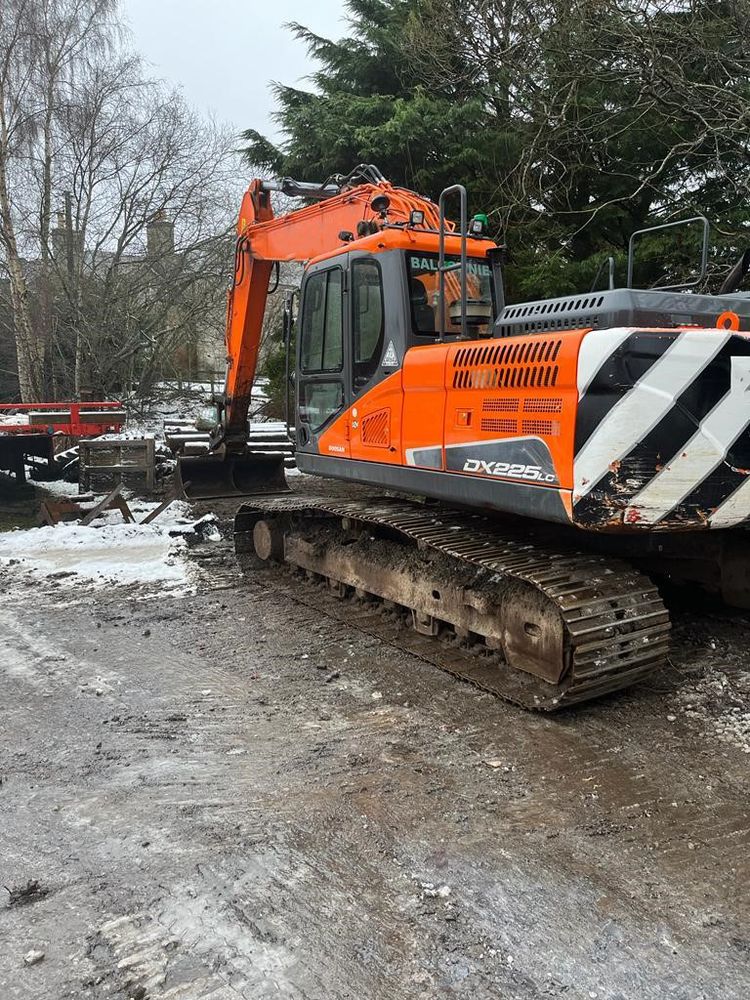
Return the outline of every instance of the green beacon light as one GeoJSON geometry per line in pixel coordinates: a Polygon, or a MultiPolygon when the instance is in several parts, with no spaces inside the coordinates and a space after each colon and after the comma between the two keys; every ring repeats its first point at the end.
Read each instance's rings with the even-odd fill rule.
{"type": "Polygon", "coordinates": [[[483,213],[476,213],[469,223],[469,231],[471,235],[479,237],[483,235],[488,227],[489,223],[488,216],[483,213]]]}

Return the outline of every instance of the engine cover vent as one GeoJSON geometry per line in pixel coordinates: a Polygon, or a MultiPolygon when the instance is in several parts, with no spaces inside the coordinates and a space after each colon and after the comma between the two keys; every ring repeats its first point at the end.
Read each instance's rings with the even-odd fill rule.
{"type": "Polygon", "coordinates": [[[385,448],[390,447],[390,408],[386,408],[367,415],[361,419],[361,438],[363,445],[385,448]]]}
{"type": "Polygon", "coordinates": [[[558,397],[556,398],[525,398],[523,404],[523,411],[526,413],[561,413],[563,408],[563,399],[558,397]]]}
{"type": "Polygon", "coordinates": [[[502,433],[515,435],[518,429],[517,420],[513,418],[499,418],[483,417],[481,420],[480,429],[484,432],[502,433]]]}
{"type": "Polygon", "coordinates": [[[522,420],[521,425],[521,429],[523,434],[539,436],[556,437],[560,435],[560,422],[551,420],[533,419],[529,420],[522,420]]]}
{"type": "Polygon", "coordinates": [[[518,412],[520,401],[518,398],[506,397],[488,397],[482,400],[482,412],[500,412],[513,413],[518,412]]]}
{"type": "Polygon", "coordinates": [[[522,342],[506,343],[498,342],[457,350],[453,360],[454,371],[452,388],[469,389],[520,388],[538,388],[555,386],[558,375],[558,367],[555,363],[563,342],[558,339],[547,339],[539,337],[522,342]]]}

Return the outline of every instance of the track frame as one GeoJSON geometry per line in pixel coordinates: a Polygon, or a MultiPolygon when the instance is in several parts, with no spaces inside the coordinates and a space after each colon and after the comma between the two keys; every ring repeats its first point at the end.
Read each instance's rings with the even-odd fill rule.
{"type": "Polygon", "coordinates": [[[443,508],[429,508],[417,501],[378,497],[339,501],[329,497],[289,495],[252,498],[237,514],[235,544],[238,553],[278,559],[307,573],[313,579],[324,579],[339,597],[372,598],[410,610],[415,631],[436,637],[448,625],[457,638],[481,638],[488,652],[502,652],[502,657],[478,657],[469,668],[463,657],[449,673],[529,709],[550,711],[596,698],[628,686],[656,672],[667,660],[670,623],[668,613],[653,582],[624,562],[571,549],[554,549],[522,539],[481,515],[443,508]],[[266,542],[256,549],[255,530],[266,542]]]}

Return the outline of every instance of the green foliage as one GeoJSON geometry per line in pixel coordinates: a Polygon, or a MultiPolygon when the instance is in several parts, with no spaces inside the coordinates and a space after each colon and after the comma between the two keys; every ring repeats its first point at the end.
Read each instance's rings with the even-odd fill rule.
{"type": "MultiPolygon", "coordinates": [[[[340,42],[321,38],[298,24],[289,27],[317,61],[313,92],[275,84],[282,141],[278,146],[255,132],[245,133],[247,161],[279,174],[321,180],[361,162],[375,162],[391,180],[434,197],[448,184],[462,182],[470,190],[470,210],[487,212],[495,237],[510,244],[513,262],[508,274],[510,297],[518,299],[588,290],[603,259],[616,256],[618,281],[623,281],[629,235],[646,225],[704,213],[722,224],[712,262],[717,276],[743,248],[750,222],[750,191],[745,177],[750,156],[750,58],[745,40],[750,30],[750,14],[744,4],[676,0],[668,4],[639,0],[533,0],[526,4],[501,0],[347,0],[350,30],[340,42]]],[[[646,284],[670,279],[691,266],[693,247],[676,246],[665,235],[643,253],[641,277],[646,284]]]]}
{"type": "MultiPolygon", "coordinates": [[[[286,415],[286,394],[287,390],[286,373],[286,348],[283,337],[283,324],[280,319],[268,332],[262,343],[261,354],[258,366],[258,374],[268,380],[265,391],[269,398],[268,403],[263,406],[264,415],[277,419],[284,419],[286,415]]],[[[295,350],[294,338],[290,346],[290,364],[294,364],[295,350]]]]}
{"type": "MultiPolygon", "coordinates": [[[[483,168],[486,116],[481,94],[458,102],[448,86],[442,93],[422,84],[415,75],[414,54],[408,41],[408,29],[418,15],[420,0],[349,0],[352,35],[338,43],[323,39],[299,25],[289,26],[323,68],[312,77],[318,92],[307,92],[280,84],[273,85],[279,109],[274,116],[285,138],[279,148],[252,129],[244,133],[247,161],[280,175],[324,179],[334,173],[347,174],[357,162],[374,162],[392,182],[434,194],[458,178],[473,177],[483,168]]],[[[494,143],[496,156],[503,143],[494,143]]]]}

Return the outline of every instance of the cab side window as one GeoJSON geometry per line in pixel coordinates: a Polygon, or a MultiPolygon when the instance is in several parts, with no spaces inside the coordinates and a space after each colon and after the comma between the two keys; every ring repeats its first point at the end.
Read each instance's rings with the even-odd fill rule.
{"type": "Polygon", "coordinates": [[[343,361],[342,286],[340,268],[314,273],[306,282],[302,317],[301,366],[304,373],[342,371],[343,361]]]}
{"type": "Polygon", "coordinates": [[[356,259],[352,262],[351,275],[353,361],[352,369],[353,389],[356,392],[368,383],[376,372],[382,355],[384,336],[384,314],[381,269],[376,261],[365,259],[356,259]]]}
{"type": "MultiPolygon", "coordinates": [[[[338,266],[313,273],[304,285],[301,320],[299,324],[300,350],[300,371],[298,379],[299,409],[300,424],[308,426],[315,434],[344,406],[342,271],[338,266]]],[[[307,434],[303,425],[299,434],[307,434]]]]}

